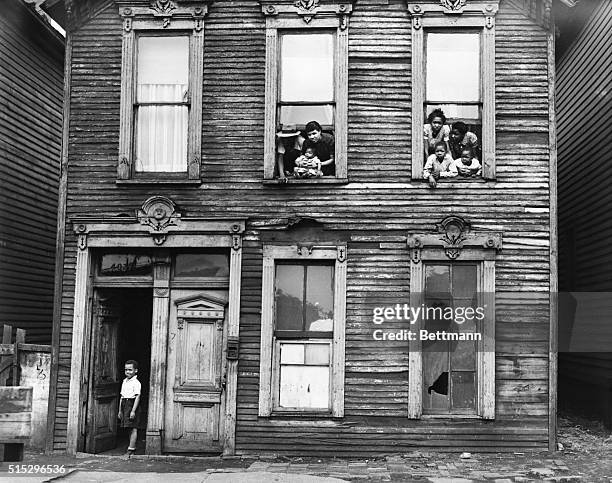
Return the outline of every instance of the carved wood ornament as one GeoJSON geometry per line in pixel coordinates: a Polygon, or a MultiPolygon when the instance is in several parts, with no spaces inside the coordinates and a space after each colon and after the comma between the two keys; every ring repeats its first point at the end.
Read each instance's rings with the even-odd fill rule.
{"type": "Polygon", "coordinates": [[[428,248],[443,248],[446,255],[451,261],[460,258],[463,248],[469,248],[490,249],[498,251],[502,250],[502,234],[493,232],[475,232],[471,231],[469,224],[466,220],[455,216],[451,216],[446,218],[436,225],[436,234],[411,235],[407,237],[407,243],[410,250],[410,256],[413,263],[420,263],[421,259],[421,250],[428,248]]]}
{"type": "Polygon", "coordinates": [[[162,245],[165,240],[169,226],[177,226],[181,215],[176,212],[175,204],[168,198],[161,196],[154,196],[147,199],[140,208],[137,213],[137,218],[141,224],[148,227],[156,245],[162,245]]]}
{"type": "Polygon", "coordinates": [[[208,11],[208,6],[213,0],[206,0],[186,5],[181,4],[172,0],[152,0],[147,7],[140,4],[133,4],[129,1],[121,1],[115,2],[120,5],[119,13],[123,19],[124,32],[129,33],[134,27],[134,22],[137,22],[136,28],[141,29],[151,25],[150,22],[161,22],[161,27],[166,28],[176,21],[183,23],[186,21],[190,23],[189,27],[196,31],[202,30],[203,24],[203,20],[208,11]]]}
{"type": "Polygon", "coordinates": [[[260,0],[260,5],[265,16],[269,17],[271,16],[285,18],[290,18],[296,15],[303,20],[305,24],[310,24],[313,18],[323,18],[333,16],[339,17],[339,26],[341,30],[345,30],[348,25],[348,16],[352,13],[353,5],[353,0],[345,2],[327,2],[323,3],[319,0],[260,0]]]}

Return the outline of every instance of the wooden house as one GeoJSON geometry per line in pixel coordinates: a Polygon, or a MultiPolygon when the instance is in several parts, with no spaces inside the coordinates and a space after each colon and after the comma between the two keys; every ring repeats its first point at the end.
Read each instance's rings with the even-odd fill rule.
{"type": "Polygon", "coordinates": [[[612,201],[612,189],[604,177],[595,173],[612,164],[612,155],[606,150],[600,151],[597,141],[611,138],[612,134],[610,107],[612,102],[612,60],[598,53],[611,50],[612,4],[606,1],[591,1],[577,6],[569,16],[559,16],[560,40],[564,48],[559,53],[557,94],[558,104],[559,198],[559,285],[565,300],[567,317],[561,326],[559,361],[559,401],[562,406],[573,412],[596,417],[612,428],[612,250],[607,237],[612,227],[612,220],[607,212],[612,201]]]}
{"type": "Polygon", "coordinates": [[[54,262],[56,242],[57,211],[62,125],[64,38],[25,1],[3,2],[0,13],[0,171],[0,323],[27,330],[28,342],[50,343],[51,339],[54,284],[54,262]]]}
{"type": "Polygon", "coordinates": [[[60,187],[64,209],[61,307],[56,311],[49,450],[101,452],[116,446],[118,394],[124,360],[138,360],[146,427],[142,432],[148,453],[194,452],[235,454],[368,455],[424,449],[446,451],[506,451],[547,449],[555,444],[556,314],[549,293],[556,290],[556,160],[554,120],[554,38],[550,26],[550,1],[495,0],[355,1],[317,0],[157,0],[83,1],[69,2],[66,149],[68,175],[60,187]],[[435,107],[447,112],[447,123],[463,120],[479,138],[481,171],[469,177],[425,179],[426,119],[435,107]],[[279,170],[299,132],[309,139],[326,170],[318,177],[316,161],[301,178],[279,170]],[[413,315],[419,308],[432,317],[413,315]]]}

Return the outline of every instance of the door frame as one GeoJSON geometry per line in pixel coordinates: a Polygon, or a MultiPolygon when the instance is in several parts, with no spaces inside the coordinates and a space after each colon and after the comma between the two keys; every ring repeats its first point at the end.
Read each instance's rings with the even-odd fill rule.
{"type": "MultiPolygon", "coordinates": [[[[93,319],[91,311],[93,250],[116,248],[134,249],[138,248],[165,249],[230,248],[229,303],[227,317],[227,337],[238,338],[239,332],[242,238],[245,228],[245,219],[197,218],[184,218],[177,212],[174,204],[169,198],[154,196],[144,201],[135,219],[111,217],[80,217],[71,219],[77,239],[73,324],[72,331],[72,349],[67,428],[67,453],[73,455],[83,447],[85,431],[87,396],[90,375],[89,354],[93,319]]],[[[159,454],[163,451],[165,372],[160,366],[165,366],[169,317],[169,276],[160,277],[160,283],[154,282],[153,291],[151,385],[147,433],[147,454],[159,454]]],[[[227,358],[227,373],[225,397],[224,429],[223,454],[233,456],[235,449],[236,407],[238,358],[227,358]]],[[[169,264],[156,265],[155,270],[169,270],[169,264]]]]}

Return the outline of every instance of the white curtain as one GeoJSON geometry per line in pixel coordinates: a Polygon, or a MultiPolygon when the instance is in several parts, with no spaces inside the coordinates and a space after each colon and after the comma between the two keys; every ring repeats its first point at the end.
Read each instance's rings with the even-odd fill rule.
{"type": "MultiPolygon", "coordinates": [[[[136,171],[179,172],[187,171],[187,153],[188,107],[184,105],[145,105],[138,107],[136,115],[136,171]]],[[[187,94],[187,84],[138,84],[137,97],[139,103],[154,102],[182,102],[187,94]]]]}

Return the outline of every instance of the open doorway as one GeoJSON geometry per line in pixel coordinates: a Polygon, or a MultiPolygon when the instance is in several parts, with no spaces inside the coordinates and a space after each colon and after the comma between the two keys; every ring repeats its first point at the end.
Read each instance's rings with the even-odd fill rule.
{"type": "Polygon", "coordinates": [[[95,453],[108,452],[112,454],[124,454],[127,448],[130,430],[121,428],[117,418],[120,388],[124,375],[124,362],[131,359],[138,361],[139,368],[137,376],[142,388],[140,403],[140,423],[138,429],[137,453],[144,453],[148,409],[151,351],[151,328],[153,301],[152,290],[148,288],[104,288],[95,290],[91,339],[89,391],[86,427],[85,451],[95,453]]]}

